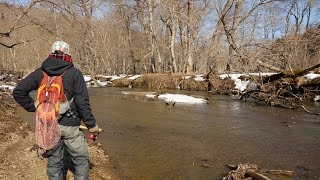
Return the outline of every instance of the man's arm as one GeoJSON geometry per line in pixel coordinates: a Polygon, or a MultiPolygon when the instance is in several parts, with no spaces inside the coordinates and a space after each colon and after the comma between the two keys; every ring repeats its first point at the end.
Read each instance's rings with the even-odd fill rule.
{"type": "Polygon", "coordinates": [[[21,80],[21,82],[14,88],[13,92],[13,96],[16,101],[25,109],[30,112],[34,112],[36,108],[35,109],[34,100],[29,94],[29,92],[30,92],[37,89],[39,85],[38,83],[41,75],[42,75],[42,71],[38,69],[36,70],[28,75],[28,76],[21,80]]]}
{"type": "Polygon", "coordinates": [[[96,120],[92,113],[89,100],[89,97],[85,81],[83,76],[81,72],[79,70],[79,72],[75,78],[74,84],[75,92],[74,100],[78,111],[80,116],[80,117],[87,127],[88,127],[89,131],[94,131],[98,128],[96,124],[96,120]]]}

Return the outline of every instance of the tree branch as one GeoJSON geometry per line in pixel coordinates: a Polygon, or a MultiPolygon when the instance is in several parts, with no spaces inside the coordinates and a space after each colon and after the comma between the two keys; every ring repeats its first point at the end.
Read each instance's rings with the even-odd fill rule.
{"type": "Polygon", "coordinates": [[[9,45],[5,44],[1,42],[0,41],[0,45],[1,45],[7,48],[12,48],[20,44],[26,43],[32,41],[36,39],[31,39],[33,40],[22,41],[9,45]]]}

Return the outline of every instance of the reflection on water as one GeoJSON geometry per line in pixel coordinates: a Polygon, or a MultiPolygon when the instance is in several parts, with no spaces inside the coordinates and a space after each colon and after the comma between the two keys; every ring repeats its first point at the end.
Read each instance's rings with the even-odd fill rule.
{"type": "Polygon", "coordinates": [[[302,112],[297,112],[290,110],[259,105],[253,103],[233,100],[223,96],[211,96],[210,104],[185,105],[179,104],[169,110],[162,101],[140,101],[121,98],[121,88],[91,88],[90,93],[90,100],[94,114],[98,121],[98,125],[106,130],[101,134],[100,140],[110,156],[115,163],[115,167],[123,174],[123,178],[130,179],[219,179],[229,171],[225,165],[252,162],[265,169],[276,169],[295,170],[297,179],[320,179],[320,150],[320,128],[319,117],[302,112]],[[213,168],[206,168],[201,165],[203,163],[209,164],[213,168]]]}

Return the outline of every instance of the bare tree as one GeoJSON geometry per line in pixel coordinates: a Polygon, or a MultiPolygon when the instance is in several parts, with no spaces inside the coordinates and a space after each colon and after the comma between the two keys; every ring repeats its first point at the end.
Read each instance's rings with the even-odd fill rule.
{"type": "MultiPolygon", "coordinates": [[[[275,1],[271,0],[262,0],[258,2],[253,4],[251,8],[241,15],[241,8],[243,4],[244,0],[228,0],[224,6],[223,11],[219,12],[220,19],[223,25],[224,30],[231,50],[229,48],[229,55],[232,55],[232,51],[234,51],[243,63],[247,61],[252,62],[256,62],[260,65],[271,70],[280,71],[282,70],[270,64],[264,62],[257,58],[257,56],[253,56],[251,57],[241,52],[241,49],[239,45],[237,45],[237,30],[239,26],[239,24],[243,23],[251,14],[259,7],[265,4],[270,3],[275,1]],[[233,8],[233,11],[232,20],[230,23],[230,18],[228,18],[228,15],[233,8]]],[[[227,65],[227,69],[229,69],[228,65],[230,65],[230,60],[227,65]]]]}
{"type": "Polygon", "coordinates": [[[119,0],[31,0],[26,5],[11,3],[0,3],[0,48],[2,64],[9,68],[14,67],[28,69],[40,64],[43,58],[48,55],[48,50],[53,41],[60,40],[67,41],[72,47],[71,51],[76,63],[87,73],[117,73],[136,74],[147,72],[206,73],[215,67],[218,72],[222,72],[226,70],[233,71],[265,70],[280,71],[287,69],[305,68],[318,62],[317,55],[318,48],[316,43],[318,18],[310,18],[319,16],[319,2],[310,0],[306,1],[288,0],[261,0],[257,1],[249,0],[219,0],[215,1],[203,0],[185,0],[181,1],[167,0],[163,1],[155,0],[135,0],[131,1],[119,0]],[[27,63],[31,61],[36,64],[27,63]]]}
{"type": "Polygon", "coordinates": [[[169,71],[174,73],[178,71],[177,67],[176,52],[175,45],[176,47],[176,42],[177,26],[178,28],[177,22],[178,24],[177,15],[177,9],[176,11],[179,2],[172,0],[167,0],[164,5],[168,15],[168,17],[165,16],[167,15],[161,15],[161,19],[164,24],[165,22],[165,24],[169,30],[170,36],[169,34],[168,38],[170,53],[170,61],[168,62],[169,66],[169,71]]]}
{"type": "Polygon", "coordinates": [[[295,36],[301,33],[302,25],[304,23],[306,24],[306,28],[308,28],[310,20],[311,11],[312,5],[313,7],[314,2],[313,0],[301,1],[295,0],[291,0],[287,2],[289,4],[289,8],[287,12],[286,19],[287,24],[286,25],[286,34],[288,34],[290,32],[291,20],[293,20],[294,24],[293,32],[295,36]]]}
{"type": "Polygon", "coordinates": [[[126,5],[124,1],[120,0],[115,0],[116,6],[117,4],[117,9],[120,13],[121,14],[124,21],[124,24],[126,32],[126,39],[128,44],[130,61],[131,61],[132,71],[133,74],[140,73],[139,69],[138,71],[138,66],[140,62],[135,56],[134,50],[133,46],[134,46],[133,42],[131,25],[133,22],[133,16],[134,12],[130,12],[133,10],[131,9],[127,9],[130,7],[126,5]]]}
{"type": "MultiPolygon", "coordinates": [[[[44,1],[42,0],[33,0],[35,1],[31,1],[25,8],[21,7],[21,11],[20,13],[13,22],[9,28],[1,32],[0,33],[0,45],[1,45],[7,48],[12,48],[20,44],[29,42],[33,40],[33,39],[24,40],[20,40],[12,43],[10,44],[6,44],[6,43],[1,41],[1,39],[6,38],[11,38],[11,34],[15,31],[29,25],[28,23],[23,23],[22,20],[28,14],[32,7],[36,5],[38,3],[44,1]]],[[[5,3],[1,5],[7,6],[11,6],[11,5],[5,3]]],[[[4,19],[4,15],[2,12],[2,16],[4,19]]],[[[14,7],[12,6],[12,7],[16,9],[16,7],[14,7]]]]}

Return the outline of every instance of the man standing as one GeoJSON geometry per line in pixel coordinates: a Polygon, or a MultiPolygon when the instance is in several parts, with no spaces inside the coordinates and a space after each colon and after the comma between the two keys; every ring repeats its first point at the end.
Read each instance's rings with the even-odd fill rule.
{"type": "Polygon", "coordinates": [[[42,63],[41,67],[37,69],[30,74],[19,83],[13,92],[14,99],[25,109],[30,112],[35,112],[36,108],[34,99],[30,97],[29,92],[38,89],[41,82],[44,76],[43,71],[49,76],[57,76],[62,75],[62,82],[67,100],[71,102],[69,112],[62,115],[59,119],[59,127],[61,131],[61,140],[52,149],[45,151],[48,158],[47,173],[49,180],[61,180],[65,179],[65,175],[63,168],[64,151],[66,150],[71,156],[74,166],[74,174],[75,180],[85,180],[89,179],[89,161],[85,138],[79,128],[81,121],[86,125],[91,133],[98,133],[99,129],[96,124],[96,120],[92,114],[90,106],[88,93],[85,81],[83,75],[80,70],[76,69],[73,65],[72,59],[69,53],[69,45],[62,41],[58,41],[53,44],[48,58],[42,63]]]}

